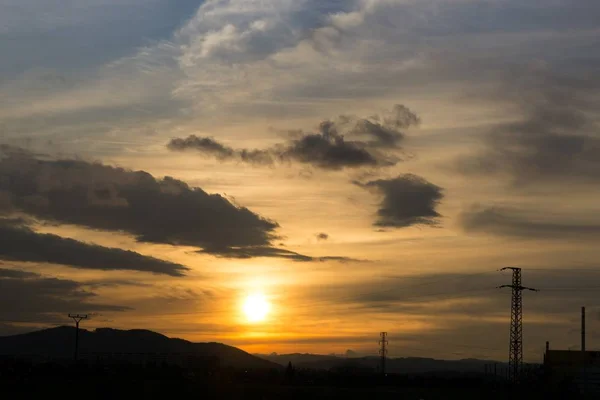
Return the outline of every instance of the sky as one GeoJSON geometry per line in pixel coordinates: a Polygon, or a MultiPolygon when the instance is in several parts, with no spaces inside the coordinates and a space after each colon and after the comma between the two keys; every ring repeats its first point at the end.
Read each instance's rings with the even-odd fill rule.
{"type": "Polygon", "coordinates": [[[389,355],[506,360],[508,355],[511,292],[496,286],[512,283],[509,267],[522,267],[524,284],[541,290],[524,293],[524,360],[539,363],[547,340],[555,349],[578,349],[580,306],[588,307],[588,348],[600,348],[600,265],[600,118],[600,3],[594,0],[213,0],[4,0],[0,5],[0,273],[0,336],[71,323],[67,313],[88,313],[84,328],[148,329],[194,341],[219,341],[252,352],[343,354],[348,348],[360,354],[376,354],[380,331],[389,332],[389,355]]]}

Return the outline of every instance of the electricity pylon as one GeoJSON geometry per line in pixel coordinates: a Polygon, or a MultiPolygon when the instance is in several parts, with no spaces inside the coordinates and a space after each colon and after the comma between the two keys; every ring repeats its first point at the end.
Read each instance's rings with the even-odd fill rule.
{"type": "Polygon", "coordinates": [[[379,353],[381,357],[381,372],[385,377],[385,373],[387,350],[388,341],[387,338],[387,332],[381,332],[380,335],[380,342],[379,340],[380,348],[379,353]]]}
{"type": "Polygon", "coordinates": [[[511,314],[510,340],[509,349],[509,378],[514,382],[518,381],[522,371],[523,351],[522,309],[523,311],[522,298],[522,290],[537,291],[537,289],[521,286],[521,268],[511,267],[506,267],[499,270],[501,271],[509,269],[512,270],[512,285],[500,285],[498,288],[504,288],[508,287],[512,289],[511,314]]]}

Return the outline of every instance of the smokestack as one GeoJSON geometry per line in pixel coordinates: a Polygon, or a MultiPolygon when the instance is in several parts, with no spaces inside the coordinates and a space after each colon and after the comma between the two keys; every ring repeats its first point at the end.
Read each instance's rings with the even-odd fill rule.
{"type": "Polygon", "coordinates": [[[546,352],[548,352],[550,348],[550,346],[549,341],[546,341],[546,352]]]}
{"type": "Polygon", "coordinates": [[[581,307],[581,346],[582,356],[583,390],[584,396],[587,391],[587,383],[586,358],[585,335],[585,307],[581,307]]]}
{"type": "Polygon", "coordinates": [[[585,307],[581,307],[581,351],[585,354],[586,349],[585,340],[585,307]]]}

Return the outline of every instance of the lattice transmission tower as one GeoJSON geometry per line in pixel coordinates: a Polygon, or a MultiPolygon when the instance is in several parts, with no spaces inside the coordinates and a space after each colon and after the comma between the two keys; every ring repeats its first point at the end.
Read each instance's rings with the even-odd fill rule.
{"type": "Polygon", "coordinates": [[[379,342],[380,346],[379,353],[381,357],[381,364],[380,366],[382,375],[386,376],[385,375],[386,371],[386,358],[388,350],[387,347],[388,347],[387,332],[381,332],[380,334],[380,338],[379,342]]]}
{"type": "Polygon", "coordinates": [[[504,267],[500,271],[512,269],[512,285],[500,285],[498,288],[505,288],[507,287],[512,289],[511,314],[510,336],[509,353],[509,379],[514,382],[518,381],[522,371],[523,355],[523,339],[522,316],[523,307],[522,300],[522,290],[537,291],[539,290],[522,286],[521,281],[521,268],[511,267],[504,267]]]}

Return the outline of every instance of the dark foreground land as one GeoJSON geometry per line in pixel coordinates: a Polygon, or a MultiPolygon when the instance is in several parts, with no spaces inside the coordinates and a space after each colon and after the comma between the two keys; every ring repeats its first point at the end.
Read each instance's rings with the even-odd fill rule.
{"type": "Polygon", "coordinates": [[[244,370],[229,368],[185,368],[164,364],[151,365],[68,363],[51,362],[36,364],[15,360],[3,360],[0,366],[0,398],[62,398],[111,399],[121,398],[136,399],[181,399],[185,398],[212,399],[401,399],[429,400],[444,399],[577,399],[576,395],[564,387],[548,384],[538,379],[531,379],[518,388],[511,388],[502,382],[492,381],[482,376],[424,376],[390,375],[384,377],[363,371],[358,374],[346,371],[270,370],[244,370]]]}
{"type": "Polygon", "coordinates": [[[260,358],[233,347],[217,343],[192,343],[184,340],[169,338],[155,332],[140,330],[123,331],[107,328],[79,332],[78,362],[74,361],[73,342],[75,330],[69,327],[59,327],[30,333],[0,338],[0,399],[162,399],[254,399],[258,400],[301,399],[400,399],[415,400],[460,399],[464,400],[499,399],[578,399],[566,382],[559,383],[540,368],[535,366],[527,372],[520,387],[511,387],[499,376],[486,375],[476,362],[438,362],[422,359],[390,359],[389,365],[404,373],[382,375],[376,373],[376,364],[368,359],[334,359],[331,363],[302,364],[302,356],[282,362],[260,358]]]}

